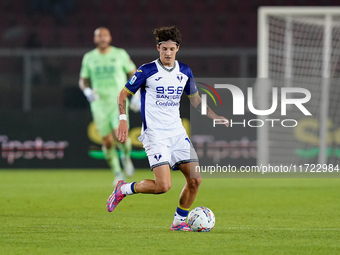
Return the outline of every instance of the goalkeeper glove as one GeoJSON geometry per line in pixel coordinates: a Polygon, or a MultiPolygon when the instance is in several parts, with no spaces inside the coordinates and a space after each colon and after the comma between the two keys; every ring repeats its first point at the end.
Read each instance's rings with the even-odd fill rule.
{"type": "Polygon", "coordinates": [[[89,102],[91,102],[95,101],[99,99],[99,95],[96,92],[96,91],[88,87],[86,87],[83,91],[84,94],[89,102]]]}

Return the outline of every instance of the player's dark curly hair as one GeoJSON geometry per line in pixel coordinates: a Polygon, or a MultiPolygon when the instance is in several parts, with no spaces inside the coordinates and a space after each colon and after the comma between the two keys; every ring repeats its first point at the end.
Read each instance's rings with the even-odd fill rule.
{"type": "Polygon", "coordinates": [[[155,36],[157,44],[158,44],[161,42],[171,40],[175,42],[179,45],[180,45],[182,41],[182,37],[180,31],[174,26],[170,26],[172,27],[165,27],[157,28],[153,30],[153,33],[155,36]]]}

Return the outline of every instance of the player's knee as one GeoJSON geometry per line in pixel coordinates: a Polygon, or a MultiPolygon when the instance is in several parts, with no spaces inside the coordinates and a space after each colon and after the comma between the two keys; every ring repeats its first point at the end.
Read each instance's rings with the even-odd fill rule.
{"type": "Polygon", "coordinates": [[[103,144],[107,150],[111,149],[112,147],[112,143],[109,141],[103,141],[103,144]]]}
{"type": "Polygon", "coordinates": [[[164,183],[157,185],[156,192],[158,194],[166,193],[171,187],[171,184],[169,183],[164,183]]]}
{"type": "Polygon", "coordinates": [[[197,190],[199,187],[202,181],[202,178],[190,178],[190,180],[188,182],[189,187],[192,189],[197,190]]]}

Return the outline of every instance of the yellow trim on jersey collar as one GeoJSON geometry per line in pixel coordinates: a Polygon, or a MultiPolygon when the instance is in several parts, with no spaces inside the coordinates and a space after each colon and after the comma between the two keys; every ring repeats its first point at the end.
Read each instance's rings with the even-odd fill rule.
{"type": "Polygon", "coordinates": [[[159,58],[158,57],[157,61],[161,67],[165,70],[169,72],[171,72],[175,69],[176,65],[176,61],[174,62],[174,66],[170,69],[168,69],[165,67],[164,66],[161,62],[159,58]]]}

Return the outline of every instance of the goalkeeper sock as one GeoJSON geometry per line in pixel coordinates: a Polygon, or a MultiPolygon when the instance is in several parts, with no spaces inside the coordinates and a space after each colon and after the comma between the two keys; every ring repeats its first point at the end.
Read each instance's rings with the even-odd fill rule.
{"type": "Polygon", "coordinates": [[[106,159],[114,175],[117,175],[121,173],[121,168],[119,158],[117,151],[115,147],[111,147],[110,149],[106,149],[106,148],[104,145],[103,148],[102,147],[106,159]]]}
{"type": "Polygon", "coordinates": [[[138,192],[135,189],[137,183],[135,182],[131,182],[133,183],[128,183],[122,186],[121,189],[123,194],[126,195],[130,195],[135,194],[138,192]]]}
{"type": "Polygon", "coordinates": [[[189,212],[189,207],[188,209],[180,207],[179,205],[176,210],[173,222],[173,225],[177,226],[178,225],[185,221],[187,217],[189,212]]]}

